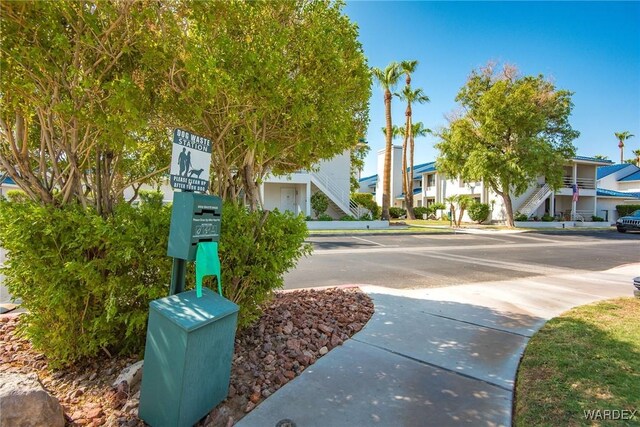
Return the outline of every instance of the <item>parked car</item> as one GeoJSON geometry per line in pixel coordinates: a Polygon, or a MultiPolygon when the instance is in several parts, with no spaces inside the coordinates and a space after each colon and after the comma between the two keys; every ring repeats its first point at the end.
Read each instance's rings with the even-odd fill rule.
{"type": "Polygon", "coordinates": [[[637,210],[627,216],[622,217],[617,219],[616,223],[617,231],[623,233],[629,231],[640,231],[640,210],[637,210]]]}

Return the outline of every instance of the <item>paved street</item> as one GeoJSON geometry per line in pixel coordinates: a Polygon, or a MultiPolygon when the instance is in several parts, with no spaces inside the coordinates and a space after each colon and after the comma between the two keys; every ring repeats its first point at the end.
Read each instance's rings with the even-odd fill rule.
{"type": "Polygon", "coordinates": [[[606,270],[617,266],[640,261],[640,234],[623,234],[610,230],[588,231],[531,232],[512,234],[493,232],[485,234],[446,234],[337,236],[333,237],[313,236],[307,240],[315,246],[312,256],[301,260],[296,269],[285,275],[285,289],[353,284],[365,284],[397,288],[411,288],[434,287],[489,281],[495,281],[556,274],[606,270]]]}

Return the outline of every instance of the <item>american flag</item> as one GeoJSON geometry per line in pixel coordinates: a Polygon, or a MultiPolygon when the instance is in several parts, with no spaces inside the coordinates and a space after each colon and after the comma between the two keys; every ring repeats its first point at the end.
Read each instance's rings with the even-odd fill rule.
{"type": "Polygon", "coordinates": [[[573,202],[577,202],[579,198],[579,189],[576,183],[572,185],[573,193],[573,199],[572,197],[573,202]]]}

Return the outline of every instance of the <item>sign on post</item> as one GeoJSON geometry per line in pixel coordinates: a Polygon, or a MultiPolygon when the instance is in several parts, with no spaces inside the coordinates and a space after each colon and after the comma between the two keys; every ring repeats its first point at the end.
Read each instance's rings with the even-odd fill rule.
{"type": "Polygon", "coordinates": [[[207,192],[209,185],[209,174],[211,158],[212,145],[211,140],[191,133],[181,129],[175,129],[174,133],[171,166],[170,171],[170,183],[173,189],[178,189],[188,191],[207,192]]]}

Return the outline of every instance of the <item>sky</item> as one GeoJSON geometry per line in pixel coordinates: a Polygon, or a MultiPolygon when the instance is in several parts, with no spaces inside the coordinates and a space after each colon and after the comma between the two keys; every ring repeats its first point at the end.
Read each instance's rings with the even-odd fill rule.
{"type": "MultiPolygon", "coordinates": [[[[419,65],[412,77],[412,88],[422,88],[430,99],[430,103],[413,106],[413,122],[422,121],[427,128],[437,130],[447,125],[446,115],[457,109],[455,97],[471,72],[491,61],[516,65],[523,75],[542,75],[553,81],[557,88],[573,91],[574,108],[570,121],[573,128],[580,132],[580,137],[574,141],[579,156],[604,155],[618,163],[621,155],[613,132],[629,131],[636,136],[626,141],[624,159],[633,157],[632,150],[640,149],[640,2],[450,2],[348,1],[343,11],[359,28],[359,38],[370,67],[386,67],[391,61],[418,60],[419,65]]],[[[374,82],[370,104],[370,123],[366,138],[371,149],[365,161],[362,177],[376,174],[377,151],[384,148],[384,137],[380,128],[385,127],[383,92],[374,82]]],[[[437,156],[434,136],[416,139],[415,164],[433,161],[437,156]]],[[[394,97],[392,104],[393,124],[404,125],[404,105],[394,97]]],[[[395,91],[400,91],[405,82],[403,78],[395,91]]],[[[393,143],[402,144],[400,138],[393,143]]]]}

